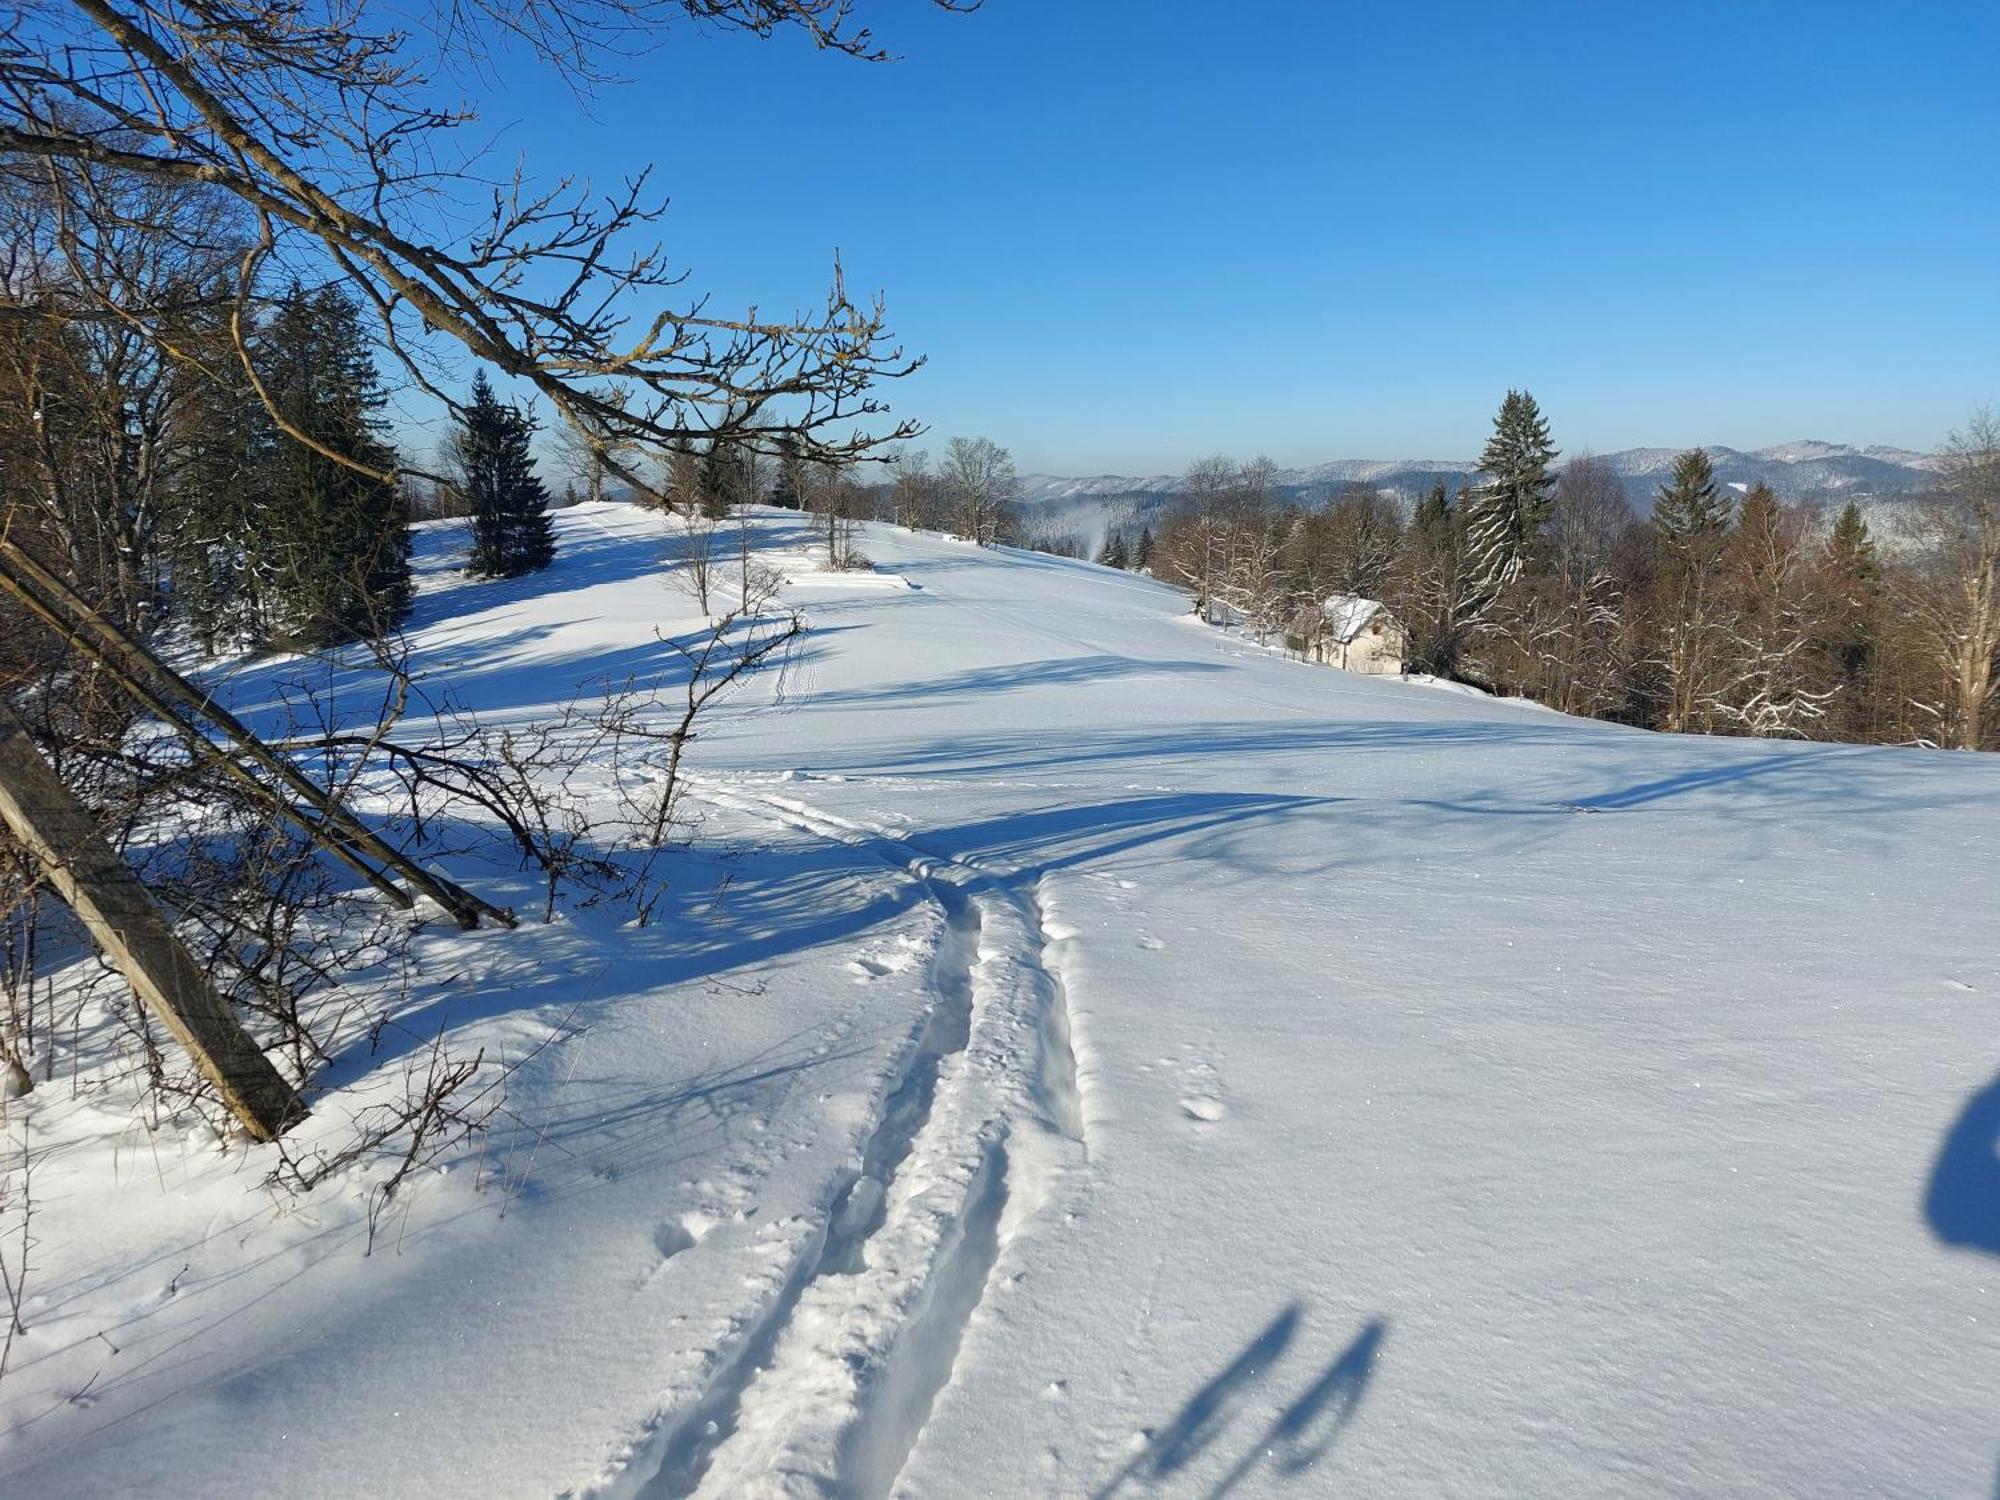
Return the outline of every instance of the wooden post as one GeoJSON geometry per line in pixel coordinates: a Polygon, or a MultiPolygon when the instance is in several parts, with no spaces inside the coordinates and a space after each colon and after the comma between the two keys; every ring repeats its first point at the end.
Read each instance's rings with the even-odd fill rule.
{"type": "Polygon", "coordinates": [[[87,928],[95,944],[124,974],[134,991],[179,1040],[249,1134],[258,1141],[273,1140],[307,1113],[300,1099],[215,992],[131,868],[101,836],[91,815],[42,758],[20,717],[0,701],[0,818],[22,843],[87,928]]]}

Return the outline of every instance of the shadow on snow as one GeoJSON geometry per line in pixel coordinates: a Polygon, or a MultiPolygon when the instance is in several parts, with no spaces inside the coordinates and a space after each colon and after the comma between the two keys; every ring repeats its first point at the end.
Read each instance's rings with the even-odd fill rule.
{"type": "Polygon", "coordinates": [[[1387,1330],[1386,1319],[1373,1319],[1259,1429],[1232,1435],[1232,1431],[1263,1388],[1278,1385],[1278,1367],[1296,1340],[1305,1306],[1296,1300],[1281,1310],[1227,1365],[1197,1389],[1167,1424],[1149,1432],[1144,1447],[1092,1494],[1092,1500],[1110,1500],[1118,1494],[1166,1487],[1213,1449],[1220,1455],[1227,1446],[1241,1446],[1235,1462],[1204,1492],[1212,1500],[1223,1500],[1262,1466],[1279,1481],[1292,1481],[1316,1467],[1330,1452],[1359,1409],[1387,1330]]]}

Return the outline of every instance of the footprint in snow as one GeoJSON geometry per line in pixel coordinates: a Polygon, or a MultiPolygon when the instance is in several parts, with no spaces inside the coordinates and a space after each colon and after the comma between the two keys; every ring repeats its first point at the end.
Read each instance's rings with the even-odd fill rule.
{"type": "Polygon", "coordinates": [[[1227,1110],[1220,1074],[1211,1061],[1197,1055],[1183,1057],[1179,1065],[1180,1080],[1180,1107],[1189,1119],[1201,1125],[1215,1124],[1226,1116],[1227,1110]]]}
{"type": "Polygon", "coordinates": [[[1142,949],[1153,951],[1164,950],[1167,945],[1164,940],[1149,933],[1140,933],[1137,938],[1137,945],[1142,949]]]}
{"type": "Polygon", "coordinates": [[[653,1244],[662,1264],[683,1252],[694,1247],[712,1226],[712,1221],[702,1214],[689,1214],[677,1219],[669,1219],[656,1226],[653,1235],[653,1244]]]}
{"type": "Polygon", "coordinates": [[[1180,1099],[1180,1106],[1190,1119],[1205,1124],[1218,1122],[1226,1116],[1226,1107],[1220,1099],[1202,1095],[1192,1095],[1180,1099]]]}

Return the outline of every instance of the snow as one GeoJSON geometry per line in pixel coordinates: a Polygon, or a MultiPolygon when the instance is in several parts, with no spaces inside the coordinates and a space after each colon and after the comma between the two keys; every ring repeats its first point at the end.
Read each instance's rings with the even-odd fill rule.
{"type": "MultiPolygon", "coordinates": [[[[268,1495],[1367,1495],[1991,1493],[1996,1446],[1994,1075],[2000,1071],[2000,757],[1649,735],[1472,694],[1315,668],[1196,627],[1173,589],[1092,565],[864,526],[876,587],[807,572],[807,524],[772,512],[756,525],[812,626],[799,652],[720,709],[692,753],[702,826],[653,928],[592,908],[506,933],[427,932],[391,1046],[345,1060],[309,1128],[331,1130],[435,1035],[519,1062],[491,1137],[400,1204],[368,1257],[360,1181],[275,1211],[256,1156],[135,1130],[116,1101],[45,1085],[26,1101],[38,1206],[30,1306],[0,1390],[0,1494],[268,1495]]],[[[561,560],[542,578],[473,585],[451,575],[452,530],[426,530],[414,661],[490,716],[531,720],[593,678],[643,669],[695,610],[662,576],[668,524],[610,504],[560,512],[561,560]]],[[[505,863],[455,856],[453,874],[529,909],[533,883],[505,863]]]]}
{"type": "Polygon", "coordinates": [[[1329,623],[1332,639],[1343,644],[1352,642],[1384,606],[1378,601],[1347,594],[1335,594],[1322,602],[1322,612],[1329,623]]]}

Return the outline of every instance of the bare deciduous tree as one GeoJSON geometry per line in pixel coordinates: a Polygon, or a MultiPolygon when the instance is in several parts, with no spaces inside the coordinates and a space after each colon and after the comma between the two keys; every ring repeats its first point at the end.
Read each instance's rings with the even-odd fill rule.
{"type": "Polygon", "coordinates": [[[948,444],[940,474],[953,524],[962,535],[982,546],[990,546],[1003,538],[1014,525],[1018,484],[1012,454],[986,437],[953,437],[948,444]]]}
{"type": "Polygon", "coordinates": [[[890,513],[895,524],[912,529],[934,529],[942,524],[944,510],[940,476],[932,466],[929,455],[922,450],[905,450],[895,458],[895,474],[890,493],[890,513]]]}
{"type": "Polygon", "coordinates": [[[1918,555],[1903,592],[1912,624],[1937,675],[1936,698],[1922,705],[1936,722],[1939,742],[1951,748],[1977,749],[2000,736],[1995,699],[2000,698],[2000,419],[1983,410],[1946,443],[1943,490],[1914,509],[1909,526],[1918,555]]]}
{"type": "MultiPolygon", "coordinates": [[[[856,301],[838,273],[819,308],[790,317],[724,314],[678,291],[684,275],[641,238],[660,215],[644,173],[607,199],[568,177],[542,184],[518,167],[496,190],[479,180],[454,136],[473,116],[449,97],[447,67],[490,27],[517,38],[579,88],[607,81],[614,60],[642,49],[673,19],[753,33],[804,32],[817,46],[865,59],[884,55],[852,18],[853,0],[469,0],[416,25],[378,0],[360,0],[308,18],[292,6],[242,7],[219,0],[14,0],[0,57],[0,174],[54,187],[77,210],[52,217],[47,258],[64,269],[38,303],[6,306],[9,317],[91,319],[138,330],[177,360],[201,357],[174,341],[169,314],[196,289],[134,286],[100,270],[105,245],[158,219],[142,199],[99,190],[102,181],[188,187],[228,205],[234,266],[235,355],[255,381],[255,358],[242,328],[261,270],[274,262],[344,280],[376,317],[380,336],[412,382],[450,404],[438,377],[437,338],[447,338],[537,393],[623,478],[622,446],[783,435],[814,456],[852,456],[914,429],[867,430],[884,408],[873,386],[916,367],[891,341],[881,298],[856,301]]],[[[324,455],[376,473],[353,455],[324,455]]]]}

